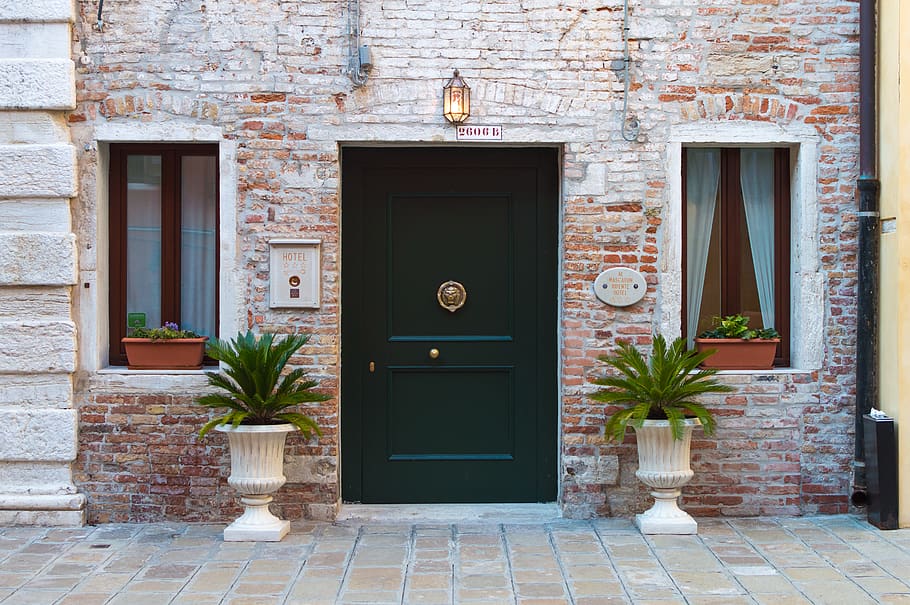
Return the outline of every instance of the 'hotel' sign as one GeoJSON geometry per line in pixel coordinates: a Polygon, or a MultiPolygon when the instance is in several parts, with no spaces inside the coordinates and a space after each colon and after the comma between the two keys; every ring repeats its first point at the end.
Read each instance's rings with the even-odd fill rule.
{"type": "Polygon", "coordinates": [[[632,305],[643,298],[647,289],[646,283],[640,272],[627,267],[618,267],[605,270],[594,281],[594,292],[598,299],[607,304],[620,307],[632,305]]]}
{"type": "Polygon", "coordinates": [[[297,240],[271,239],[269,243],[270,253],[270,270],[269,274],[270,308],[292,307],[307,308],[320,308],[320,240],[301,239],[297,240]]]}

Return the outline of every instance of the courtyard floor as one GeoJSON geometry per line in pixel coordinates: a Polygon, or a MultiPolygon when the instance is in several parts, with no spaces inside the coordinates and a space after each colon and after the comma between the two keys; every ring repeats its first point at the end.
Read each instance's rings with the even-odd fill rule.
{"type": "Polygon", "coordinates": [[[655,604],[839,604],[910,603],[910,530],[880,531],[853,515],[794,518],[700,519],[698,536],[642,536],[627,519],[521,521],[467,520],[380,521],[351,518],[334,523],[299,522],[292,525],[291,534],[279,543],[224,543],[221,532],[225,526],[178,523],[114,524],[76,528],[0,527],[0,604],[112,605],[427,604],[479,603],[536,605],[655,604]]]}

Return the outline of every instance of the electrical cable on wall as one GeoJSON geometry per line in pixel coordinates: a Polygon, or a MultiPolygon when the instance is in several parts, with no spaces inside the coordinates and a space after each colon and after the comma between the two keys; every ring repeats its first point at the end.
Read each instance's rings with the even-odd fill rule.
{"type": "Polygon", "coordinates": [[[621,120],[621,135],[624,140],[631,142],[636,140],[640,131],[640,124],[638,120],[634,115],[630,117],[628,114],[628,101],[630,86],[630,66],[631,60],[629,48],[629,27],[628,23],[629,11],[628,0],[624,0],[623,27],[624,52],[623,57],[624,85],[623,106],[621,120]]]}
{"type": "Polygon", "coordinates": [[[97,21],[96,25],[98,30],[101,31],[103,30],[103,26],[102,13],[104,0],[99,0],[97,15],[97,21]]]}

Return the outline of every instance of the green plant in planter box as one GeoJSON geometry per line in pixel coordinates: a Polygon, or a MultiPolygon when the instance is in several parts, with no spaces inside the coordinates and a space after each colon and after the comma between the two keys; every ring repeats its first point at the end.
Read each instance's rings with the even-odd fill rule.
{"type": "Polygon", "coordinates": [[[601,355],[599,359],[617,370],[619,375],[599,377],[594,384],[606,387],[590,396],[596,401],[623,407],[609,417],[605,427],[606,437],[622,440],[627,426],[641,427],[646,419],[668,419],[675,440],[680,439],[683,433],[683,421],[688,417],[698,417],[707,436],[713,434],[716,423],[711,412],[696,400],[699,396],[710,393],[731,392],[732,387],[720,384],[712,377],[717,371],[697,367],[714,351],[701,353],[687,349],[685,338],[679,338],[668,344],[662,335],[656,334],[653,340],[652,353],[647,361],[636,347],[628,343],[619,343],[614,355],[601,355]]]}
{"type": "Polygon", "coordinates": [[[740,314],[714,318],[714,327],[710,330],[704,332],[698,336],[699,338],[720,339],[741,339],[745,340],[760,339],[770,339],[779,338],[780,334],[773,328],[750,329],[748,326],[749,318],[740,314]]]}
{"type": "Polygon", "coordinates": [[[177,323],[171,322],[165,322],[162,327],[154,328],[138,327],[129,329],[129,338],[147,338],[153,340],[167,340],[184,339],[201,338],[201,335],[191,331],[180,329],[177,323]]]}
{"type": "Polygon", "coordinates": [[[313,433],[322,434],[312,417],[288,409],[303,403],[327,401],[332,396],[312,391],[318,382],[306,378],[304,369],[298,368],[282,374],[290,359],[310,338],[306,335],[295,335],[279,340],[272,334],[264,334],[257,338],[250,330],[229,341],[216,339],[207,346],[207,354],[225,365],[223,373],[207,372],[209,384],[225,391],[201,396],[196,403],[211,408],[227,408],[228,412],[207,422],[200,431],[200,437],[216,426],[230,424],[235,427],[241,424],[254,425],[291,423],[308,439],[313,433]]]}

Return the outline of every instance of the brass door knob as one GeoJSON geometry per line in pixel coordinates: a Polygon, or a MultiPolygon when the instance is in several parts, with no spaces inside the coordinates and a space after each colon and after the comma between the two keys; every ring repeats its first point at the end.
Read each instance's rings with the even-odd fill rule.
{"type": "Polygon", "coordinates": [[[432,359],[437,359],[439,356],[439,350],[435,348],[431,348],[429,352],[429,357],[432,359]]]}

